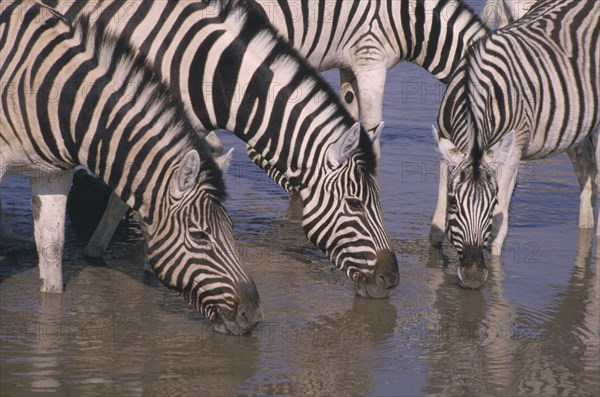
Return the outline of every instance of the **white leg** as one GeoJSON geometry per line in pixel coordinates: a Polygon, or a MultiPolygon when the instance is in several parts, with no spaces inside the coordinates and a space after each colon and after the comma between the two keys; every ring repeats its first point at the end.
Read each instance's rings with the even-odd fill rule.
{"type": "Polygon", "coordinates": [[[129,208],[120,198],[113,193],[111,193],[105,212],[89,242],[83,252],[85,256],[97,258],[102,257],[119,223],[129,208]]]}
{"type": "Polygon", "coordinates": [[[350,71],[340,69],[340,82],[341,96],[342,102],[348,110],[351,115],[354,119],[358,121],[360,116],[359,113],[359,106],[357,92],[356,80],[354,74],[350,71]]]}
{"type": "Polygon", "coordinates": [[[595,154],[590,137],[577,146],[569,150],[568,153],[574,167],[575,173],[578,179],[580,187],[580,201],[579,224],[579,228],[586,229],[593,228],[594,224],[594,210],[593,210],[597,188],[595,179],[596,175],[596,170],[594,158],[595,154]]]}
{"type": "Polygon", "coordinates": [[[40,276],[42,283],[41,288],[42,292],[62,293],[63,289],[62,268],[62,255],[64,243],[66,203],[72,175],[71,169],[67,171],[61,171],[41,176],[30,177],[32,200],[32,210],[34,218],[34,233],[39,259],[40,276]]]}
{"type": "MultiPolygon", "coordinates": [[[[596,173],[595,177],[596,187],[596,198],[600,201],[600,126],[598,126],[592,136],[592,144],[595,149],[595,167],[596,173]]],[[[598,212],[598,216],[596,222],[596,236],[600,238],[600,202],[597,202],[598,212]]],[[[600,247],[600,244],[597,243],[597,248],[600,247]]],[[[600,261],[596,262],[600,263],[600,261]]]]}
{"type": "Polygon", "coordinates": [[[438,197],[437,204],[431,226],[429,238],[432,245],[440,245],[444,239],[445,235],[447,204],[447,187],[448,169],[446,164],[441,161],[440,164],[440,171],[438,191],[438,197]]]}
{"type": "Polygon", "coordinates": [[[148,272],[153,272],[153,270],[149,262],[148,257],[148,242],[149,238],[147,226],[141,219],[141,216],[138,220],[140,228],[141,231],[144,237],[144,270],[148,272]]]}
{"type": "MultiPolygon", "coordinates": [[[[382,112],[384,89],[387,71],[385,65],[373,64],[375,65],[369,65],[368,69],[355,70],[358,91],[358,95],[361,118],[361,123],[367,132],[372,134],[382,121],[382,112]]],[[[378,164],[381,157],[381,136],[377,136],[373,143],[374,150],[378,164]]]]}
{"type": "Polygon", "coordinates": [[[498,168],[497,172],[499,176],[498,181],[498,205],[494,215],[492,235],[491,253],[495,256],[500,256],[502,251],[503,244],[508,231],[508,209],[511,197],[516,183],[521,155],[521,149],[515,148],[510,158],[503,166],[498,168]]]}

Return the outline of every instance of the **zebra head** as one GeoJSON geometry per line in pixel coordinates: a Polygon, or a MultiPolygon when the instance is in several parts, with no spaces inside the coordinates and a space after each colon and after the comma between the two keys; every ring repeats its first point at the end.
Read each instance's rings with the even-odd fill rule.
{"type": "Polygon", "coordinates": [[[515,134],[513,130],[499,142],[486,150],[471,150],[470,154],[463,153],[448,139],[439,136],[434,127],[434,135],[438,143],[438,147],[442,162],[448,167],[447,186],[446,231],[448,240],[457,251],[459,256],[458,278],[462,287],[469,288],[479,288],[487,278],[488,270],[484,257],[484,251],[491,249],[490,238],[496,207],[498,203],[498,174],[507,162],[513,150],[515,142],[515,134]]]}
{"type": "Polygon", "coordinates": [[[233,223],[221,202],[225,194],[221,171],[210,156],[200,156],[196,150],[190,150],[173,172],[168,185],[168,198],[161,203],[159,212],[164,215],[156,217],[156,225],[148,226],[148,259],[154,271],[168,287],[177,290],[185,300],[208,318],[218,332],[244,334],[250,331],[263,316],[259,296],[254,282],[243,268],[234,242],[233,223]]]}
{"type": "Polygon", "coordinates": [[[336,142],[328,148],[327,161],[313,178],[314,183],[303,183],[299,191],[303,201],[303,228],[308,238],[316,245],[343,271],[354,281],[357,295],[376,298],[387,297],[392,289],[398,285],[399,280],[397,260],[383,226],[378,188],[374,179],[374,158],[371,139],[361,130],[361,126],[357,123],[336,142]]]}

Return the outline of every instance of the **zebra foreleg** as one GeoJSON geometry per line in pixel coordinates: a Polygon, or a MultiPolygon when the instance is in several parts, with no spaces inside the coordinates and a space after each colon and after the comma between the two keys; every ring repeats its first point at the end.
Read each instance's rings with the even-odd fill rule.
{"type": "Polygon", "coordinates": [[[57,293],[62,293],[63,289],[62,266],[62,255],[64,243],[66,204],[72,176],[72,170],[40,174],[30,177],[32,203],[32,211],[34,219],[34,234],[37,248],[42,292],[57,293]]]}
{"type": "Polygon", "coordinates": [[[572,162],[580,187],[580,201],[579,224],[579,229],[589,229],[594,227],[594,205],[596,197],[597,185],[596,179],[597,175],[596,165],[594,159],[595,154],[591,136],[577,146],[568,150],[568,154],[572,162]]]}
{"type": "Polygon", "coordinates": [[[492,234],[492,243],[490,248],[492,256],[500,256],[502,251],[503,244],[505,240],[508,230],[508,211],[509,205],[516,182],[521,156],[521,150],[515,147],[509,159],[496,169],[498,180],[498,203],[494,214],[492,234]]]}
{"type": "Polygon", "coordinates": [[[361,123],[369,135],[373,143],[373,148],[378,164],[381,157],[381,135],[378,128],[382,120],[382,112],[384,89],[387,71],[384,64],[370,65],[366,68],[355,71],[358,93],[359,105],[361,117],[361,123]]]}
{"type": "Polygon", "coordinates": [[[95,258],[101,258],[104,254],[107,247],[120,221],[128,210],[128,206],[117,196],[112,192],[103,215],[90,240],[83,252],[84,256],[95,258]]]}
{"type": "Polygon", "coordinates": [[[448,169],[446,164],[442,161],[440,163],[440,172],[438,190],[438,199],[429,234],[430,243],[434,246],[440,246],[444,239],[446,226],[447,204],[447,185],[448,169]]]}
{"type": "MultiPolygon", "coordinates": [[[[595,177],[596,185],[596,194],[597,200],[600,200],[600,126],[598,126],[595,131],[592,135],[592,139],[593,147],[595,147],[595,167],[596,173],[595,177]]],[[[597,241],[600,236],[600,201],[598,203],[598,215],[596,223],[596,233],[597,241]]],[[[599,246],[600,248],[600,244],[597,243],[597,250],[599,246]]]]}

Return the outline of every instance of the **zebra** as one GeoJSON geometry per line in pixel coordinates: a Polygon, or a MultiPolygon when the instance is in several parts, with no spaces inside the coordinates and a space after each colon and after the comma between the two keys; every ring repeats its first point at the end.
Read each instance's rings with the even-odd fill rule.
{"type": "Polygon", "coordinates": [[[383,225],[378,188],[374,179],[376,163],[371,139],[344,107],[329,85],[277,33],[255,6],[246,1],[211,0],[207,1],[158,3],[148,0],[134,2],[48,2],[69,20],[84,10],[93,14],[96,20],[105,22],[115,33],[131,41],[163,77],[175,94],[182,99],[189,115],[205,132],[221,128],[232,132],[247,143],[300,194],[303,204],[303,229],[307,237],[341,270],[353,281],[357,295],[373,297],[386,297],[399,282],[398,263],[383,225]]]}
{"type": "Polygon", "coordinates": [[[342,101],[355,120],[359,120],[374,141],[376,157],[380,158],[380,135],[377,130],[382,121],[383,96],[387,71],[402,61],[409,61],[422,67],[443,83],[447,83],[470,43],[488,33],[487,25],[460,0],[414,0],[408,1],[386,0],[363,0],[347,1],[325,0],[254,0],[278,31],[287,39],[312,66],[321,71],[337,68],[340,72],[340,87],[342,101]]]}
{"type": "Polygon", "coordinates": [[[108,34],[100,23],[93,24],[83,15],[70,22],[39,4],[27,0],[2,3],[0,18],[0,80],[3,84],[0,94],[0,146],[2,157],[0,180],[9,173],[19,172],[30,176],[35,239],[38,252],[42,293],[61,293],[63,289],[61,257],[64,241],[65,205],[73,168],[80,164],[93,171],[131,207],[141,214],[148,245],[148,259],[160,281],[175,291],[210,320],[218,331],[242,334],[249,332],[262,317],[260,299],[254,282],[244,269],[234,243],[232,223],[222,203],[226,195],[222,175],[206,141],[196,134],[180,102],[171,96],[166,87],[142,58],[134,54],[126,41],[108,34]]]}
{"type": "MultiPolygon", "coordinates": [[[[598,135],[600,131],[600,23],[600,4],[594,0],[539,0],[525,16],[474,44],[448,86],[441,105],[438,120],[441,132],[434,131],[442,161],[448,166],[449,174],[443,193],[447,200],[447,231],[449,240],[459,253],[460,263],[458,274],[463,286],[477,288],[486,280],[487,272],[483,253],[486,248],[494,255],[500,255],[508,226],[508,205],[516,180],[519,159],[539,159],[565,152],[570,155],[580,184],[580,206],[579,227],[583,229],[594,227],[594,206],[600,180],[597,170],[600,154],[598,135]]],[[[596,234],[600,236],[600,221],[596,225],[596,234]]]]}
{"type": "Polygon", "coordinates": [[[539,0],[488,0],[485,7],[488,15],[486,20],[491,28],[496,22],[499,29],[515,21],[527,13],[528,10],[539,0]]]}
{"type": "MultiPolygon", "coordinates": [[[[497,2],[515,0],[488,0],[484,12],[486,19],[482,20],[461,0],[421,0],[407,1],[385,0],[376,1],[366,0],[349,1],[321,0],[255,0],[279,32],[288,39],[306,60],[319,71],[335,68],[340,69],[340,87],[342,101],[355,119],[360,121],[373,140],[377,162],[381,157],[380,143],[384,89],[387,71],[402,61],[409,61],[422,67],[443,83],[447,84],[471,43],[487,35],[496,15],[497,2]]],[[[444,237],[445,203],[439,198],[433,218],[429,237],[432,244],[441,244],[444,237]]],[[[248,155],[256,165],[266,163],[255,150],[248,146],[248,155]]],[[[294,197],[296,193],[280,174],[273,178],[294,197]]],[[[269,174],[275,174],[277,170],[269,169],[269,174]]]]}

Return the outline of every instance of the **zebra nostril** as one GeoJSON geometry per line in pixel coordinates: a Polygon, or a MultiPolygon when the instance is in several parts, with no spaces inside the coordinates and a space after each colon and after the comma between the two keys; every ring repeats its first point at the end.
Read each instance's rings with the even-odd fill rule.
{"type": "Polygon", "coordinates": [[[378,253],[376,261],[376,269],[374,274],[375,278],[374,282],[381,287],[387,289],[395,288],[399,282],[398,265],[397,260],[393,252],[389,250],[385,250],[378,253]]]}

